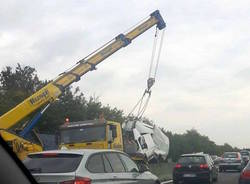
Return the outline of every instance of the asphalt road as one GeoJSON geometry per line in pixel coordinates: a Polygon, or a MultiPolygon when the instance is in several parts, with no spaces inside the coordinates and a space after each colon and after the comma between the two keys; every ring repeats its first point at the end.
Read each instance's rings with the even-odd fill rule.
{"type": "MultiPolygon", "coordinates": [[[[215,184],[238,184],[238,181],[240,173],[235,171],[226,171],[228,172],[219,173],[218,181],[216,182],[213,183],[215,184]]],[[[172,181],[167,181],[169,182],[162,182],[162,184],[172,184],[172,181]]]]}
{"type": "Polygon", "coordinates": [[[219,173],[218,182],[214,183],[217,184],[238,184],[238,181],[240,173],[238,172],[232,171],[229,171],[225,172],[219,173]]]}

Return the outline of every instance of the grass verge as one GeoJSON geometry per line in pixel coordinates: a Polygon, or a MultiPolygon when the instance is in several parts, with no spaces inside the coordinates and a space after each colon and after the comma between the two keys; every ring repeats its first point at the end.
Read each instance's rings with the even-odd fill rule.
{"type": "Polygon", "coordinates": [[[149,165],[151,172],[155,174],[157,176],[158,176],[161,181],[168,180],[172,179],[172,171],[175,164],[176,163],[171,162],[165,163],[167,162],[163,162],[159,163],[154,163],[149,165]]]}

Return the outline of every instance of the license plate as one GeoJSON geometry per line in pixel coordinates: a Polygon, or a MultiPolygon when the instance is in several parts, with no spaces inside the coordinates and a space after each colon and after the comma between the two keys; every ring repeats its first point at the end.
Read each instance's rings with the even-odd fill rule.
{"type": "Polygon", "coordinates": [[[184,174],[183,177],[196,177],[196,174],[184,174]]]}

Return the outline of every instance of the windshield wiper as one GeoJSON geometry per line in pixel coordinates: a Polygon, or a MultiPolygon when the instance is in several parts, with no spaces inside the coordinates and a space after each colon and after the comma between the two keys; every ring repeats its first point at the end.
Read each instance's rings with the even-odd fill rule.
{"type": "Polygon", "coordinates": [[[35,173],[33,172],[40,173],[42,172],[42,169],[40,168],[32,168],[28,169],[30,172],[35,173]]]}

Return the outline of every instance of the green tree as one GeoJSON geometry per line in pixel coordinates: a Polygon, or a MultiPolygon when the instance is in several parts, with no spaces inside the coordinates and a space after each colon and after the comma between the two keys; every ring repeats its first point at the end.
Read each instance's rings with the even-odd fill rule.
{"type": "Polygon", "coordinates": [[[23,67],[19,64],[18,63],[16,67],[13,71],[13,68],[8,66],[0,72],[0,101],[1,99],[0,108],[0,114],[2,114],[6,112],[22,101],[33,93],[43,85],[41,81],[39,80],[37,76],[36,71],[34,68],[27,66],[23,67]]]}
{"type": "MultiPolygon", "coordinates": [[[[54,102],[50,106],[39,121],[36,127],[40,132],[49,133],[53,133],[57,130],[60,125],[64,123],[66,118],[68,118],[72,121],[79,121],[86,120],[97,119],[102,112],[106,119],[121,122],[124,120],[123,111],[116,108],[113,108],[108,105],[104,106],[99,100],[98,98],[90,97],[87,101],[83,93],[81,93],[78,87],[73,90],[72,87],[67,87],[59,99],[54,102]]],[[[34,68],[27,66],[22,67],[19,63],[14,69],[8,66],[0,72],[0,114],[2,114],[14,107],[19,103],[49,82],[47,81],[41,81],[38,77],[34,68]]],[[[22,126],[26,122],[34,116],[36,112],[33,113],[18,124],[15,128],[22,126]]],[[[36,110],[39,111],[40,109],[36,110]]]]}

